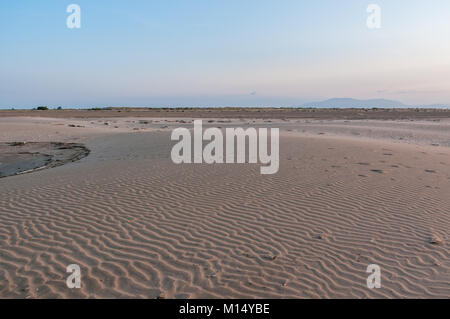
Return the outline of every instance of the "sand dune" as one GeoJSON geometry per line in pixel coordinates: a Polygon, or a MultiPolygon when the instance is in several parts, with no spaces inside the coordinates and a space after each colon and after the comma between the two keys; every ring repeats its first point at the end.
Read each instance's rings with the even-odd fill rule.
{"type": "Polygon", "coordinates": [[[170,158],[170,128],[190,123],[150,119],[151,123],[141,123],[132,119],[100,120],[1,118],[0,123],[1,142],[28,140],[84,143],[91,151],[89,156],[78,161],[47,170],[0,179],[0,298],[121,297],[160,298],[444,298],[450,297],[450,252],[448,232],[450,225],[450,149],[443,146],[447,135],[434,133],[446,128],[447,122],[415,130],[407,123],[386,127],[386,123],[319,123],[242,120],[230,123],[213,123],[209,125],[252,125],[282,127],[279,174],[265,176],[260,174],[259,165],[174,165],[170,158]],[[66,266],[73,263],[81,265],[82,289],[69,289],[66,285],[66,266]],[[368,264],[379,264],[382,272],[382,289],[368,289],[366,285],[368,264]],[[393,127],[400,127],[416,135],[407,141],[393,138],[393,127]]]}

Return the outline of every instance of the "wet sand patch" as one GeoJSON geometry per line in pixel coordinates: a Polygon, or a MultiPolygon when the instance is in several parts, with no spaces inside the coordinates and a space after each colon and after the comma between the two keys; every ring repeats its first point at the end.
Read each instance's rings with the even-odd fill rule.
{"type": "Polygon", "coordinates": [[[76,161],[87,156],[90,151],[84,145],[76,143],[44,142],[10,142],[8,143],[0,143],[0,178],[16,175],[59,166],[63,165],[67,163],[76,161]]]}

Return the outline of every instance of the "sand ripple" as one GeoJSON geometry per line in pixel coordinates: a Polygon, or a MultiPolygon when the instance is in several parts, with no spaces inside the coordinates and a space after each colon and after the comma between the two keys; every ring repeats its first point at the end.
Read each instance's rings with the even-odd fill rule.
{"type": "Polygon", "coordinates": [[[32,174],[5,178],[0,183],[0,297],[72,297],[213,298],[323,298],[450,297],[450,256],[448,232],[450,228],[449,166],[448,153],[422,153],[413,146],[391,148],[389,157],[383,144],[320,138],[282,137],[280,174],[269,176],[259,175],[259,165],[175,165],[171,163],[167,132],[147,134],[125,134],[94,139],[87,146],[93,150],[90,156],[75,163],[32,174]],[[382,272],[382,289],[371,290],[366,287],[366,267],[374,263],[380,265],[382,272]],[[66,288],[66,265],[78,263],[82,271],[82,289],[66,288]],[[435,245],[429,241],[437,235],[442,241],[435,245]],[[427,173],[425,169],[437,170],[438,174],[427,173]]]}

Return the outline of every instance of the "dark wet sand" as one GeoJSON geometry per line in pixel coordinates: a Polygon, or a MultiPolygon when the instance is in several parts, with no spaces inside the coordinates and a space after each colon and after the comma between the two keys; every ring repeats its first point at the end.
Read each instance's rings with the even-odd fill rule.
{"type": "Polygon", "coordinates": [[[35,142],[31,143],[19,142],[11,143],[0,143],[0,178],[19,174],[28,173],[34,171],[58,166],[81,159],[89,154],[89,150],[81,144],[69,143],[35,142]]]}

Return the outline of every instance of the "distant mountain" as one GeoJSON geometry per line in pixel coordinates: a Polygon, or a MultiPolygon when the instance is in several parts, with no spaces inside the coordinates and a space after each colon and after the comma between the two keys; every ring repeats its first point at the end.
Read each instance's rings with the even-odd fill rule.
{"type": "Polygon", "coordinates": [[[395,100],[377,99],[361,100],[349,98],[335,98],[324,101],[306,103],[301,106],[306,107],[329,108],[374,108],[378,107],[381,108],[385,108],[406,107],[402,102],[394,101],[395,100]]]}

